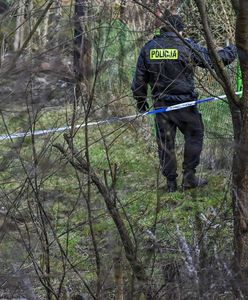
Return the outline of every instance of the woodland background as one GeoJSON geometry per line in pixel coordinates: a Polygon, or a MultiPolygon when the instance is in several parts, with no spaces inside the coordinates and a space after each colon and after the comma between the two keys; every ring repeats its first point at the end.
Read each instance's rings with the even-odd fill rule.
{"type": "MultiPolygon", "coordinates": [[[[225,69],[214,59],[215,49],[236,42],[243,50],[242,54],[247,55],[247,44],[240,37],[247,36],[246,27],[235,22],[246,22],[247,1],[212,0],[200,1],[117,1],[77,0],[73,1],[1,0],[0,5],[0,115],[0,136],[20,132],[31,132],[30,136],[16,139],[6,138],[0,141],[0,299],[219,299],[246,299],[247,291],[247,225],[246,208],[248,203],[246,185],[240,177],[248,180],[246,152],[247,89],[244,83],[243,99],[235,97],[236,84],[241,71],[245,82],[248,58],[238,60],[225,69]],[[208,187],[168,195],[163,189],[165,183],[159,171],[153,118],[139,118],[129,122],[116,122],[105,125],[87,126],[89,122],[136,114],[136,109],[130,88],[140,47],[154,35],[157,24],[154,14],[159,6],[182,15],[186,25],[184,36],[193,38],[204,46],[209,47],[215,66],[213,70],[196,69],[196,82],[199,98],[227,94],[227,100],[204,104],[199,108],[203,115],[205,127],[205,143],[198,174],[209,177],[208,187]],[[71,130],[40,136],[32,134],[36,130],[67,126],[71,126],[71,130]],[[75,127],[81,124],[87,124],[82,128],[75,127]]],[[[183,148],[183,138],[179,133],[177,138],[179,166],[180,170],[183,148]]]]}

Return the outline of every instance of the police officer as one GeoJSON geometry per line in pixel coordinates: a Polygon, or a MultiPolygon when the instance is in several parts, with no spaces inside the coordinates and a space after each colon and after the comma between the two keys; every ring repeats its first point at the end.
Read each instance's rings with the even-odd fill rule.
{"type": "MultiPolygon", "coordinates": [[[[160,28],[160,34],[157,35],[142,48],[138,60],[136,70],[132,85],[133,96],[137,101],[137,107],[140,113],[146,112],[149,108],[146,98],[147,98],[148,85],[150,85],[154,108],[165,107],[177,104],[196,100],[197,96],[194,83],[194,68],[197,66],[204,68],[212,67],[211,60],[207,49],[201,46],[192,40],[186,39],[187,44],[181,39],[170,29],[172,25],[179,33],[183,33],[184,25],[181,17],[177,15],[168,15],[166,20],[171,26],[164,26],[160,28]]],[[[188,189],[206,185],[208,180],[196,177],[196,168],[199,163],[203,142],[204,129],[201,115],[195,106],[165,113],[156,114],[156,132],[159,157],[162,174],[167,178],[167,192],[175,192],[177,189],[177,166],[175,148],[175,139],[177,127],[181,131],[185,138],[183,169],[183,179],[182,183],[183,189],[188,189]]],[[[237,51],[235,46],[232,45],[217,51],[225,66],[229,64],[237,57],[237,51]]]]}

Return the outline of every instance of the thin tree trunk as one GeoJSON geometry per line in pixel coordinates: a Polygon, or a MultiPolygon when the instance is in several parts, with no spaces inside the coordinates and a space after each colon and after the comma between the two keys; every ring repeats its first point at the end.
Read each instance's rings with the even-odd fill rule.
{"type": "MultiPolygon", "coordinates": [[[[25,14],[27,21],[28,30],[28,34],[30,34],[35,23],[34,21],[33,10],[33,0],[29,0],[29,1],[25,3],[25,14]]],[[[30,39],[30,44],[32,44],[33,40],[33,38],[30,39]]],[[[29,47],[29,52],[32,51],[32,47],[29,47]]]]}
{"type": "Polygon", "coordinates": [[[74,21],[74,70],[75,78],[78,83],[83,83],[86,90],[89,95],[90,91],[90,79],[92,75],[92,45],[90,39],[86,36],[85,29],[85,25],[84,21],[87,14],[87,9],[85,0],[76,0],[75,4],[74,21]]]}
{"type": "Polygon", "coordinates": [[[20,49],[23,44],[24,38],[24,19],[25,7],[24,2],[23,0],[19,0],[19,3],[17,12],[16,27],[15,35],[14,40],[14,50],[16,51],[20,49]]]}
{"type": "Polygon", "coordinates": [[[243,95],[241,101],[241,122],[237,122],[234,124],[238,133],[235,140],[236,144],[236,149],[233,164],[233,188],[232,192],[234,216],[234,240],[235,262],[235,269],[237,273],[237,278],[242,292],[247,299],[248,295],[248,0],[239,0],[239,12],[237,17],[236,36],[236,40],[240,62],[243,80],[243,95]]]}
{"type": "Polygon", "coordinates": [[[43,24],[39,27],[39,32],[41,27],[42,28],[42,32],[40,32],[41,47],[42,46],[46,46],[46,45],[48,42],[48,36],[49,26],[49,22],[50,10],[49,10],[44,18],[43,24]]]}
{"type": "Polygon", "coordinates": [[[52,48],[54,47],[56,50],[59,45],[59,36],[60,26],[60,22],[62,15],[62,0],[54,0],[54,8],[53,6],[54,12],[52,18],[53,19],[51,22],[51,29],[49,34],[48,35],[49,47],[52,48]]]}
{"type": "Polygon", "coordinates": [[[75,0],[74,24],[74,70],[75,76],[77,81],[81,82],[84,78],[83,54],[84,46],[84,29],[82,24],[82,20],[85,15],[85,5],[84,0],[75,0]]]}
{"type": "Polygon", "coordinates": [[[4,34],[2,39],[1,46],[0,61],[0,68],[2,64],[2,62],[3,62],[6,51],[5,43],[6,45],[5,38],[5,34],[4,34]]]}
{"type": "Polygon", "coordinates": [[[122,262],[122,257],[121,250],[118,246],[119,250],[115,251],[113,259],[114,268],[115,286],[115,300],[124,300],[124,278],[122,262]]]}
{"type": "Polygon", "coordinates": [[[122,87],[125,76],[124,75],[124,65],[125,51],[126,33],[124,28],[125,20],[124,21],[125,15],[125,9],[126,1],[121,1],[120,10],[120,14],[119,18],[120,22],[120,31],[118,36],[119,40],[119,61],[118,68],[119,86],[119,90],[122,91],[122,87]]]}

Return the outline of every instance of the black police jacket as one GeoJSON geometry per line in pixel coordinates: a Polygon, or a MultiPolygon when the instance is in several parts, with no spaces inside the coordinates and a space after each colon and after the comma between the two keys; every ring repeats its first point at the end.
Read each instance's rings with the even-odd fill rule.
{"type": "MultiPolygon", "coordinates": [[[[133,79],[132,88],[134,98],[141,103],[146,101],[148,85],[151,87],[151,92],[155,107],[174,105],[183,102],[192,101],[197,99],[197,94],[195,90],[194,77],[194,68],[197,66],[204,68],[212,67],[212,63],[207,49],[201,46],[192,40],[186,39],[189,46],[184,43],[174,32],[163,32],[158,36],[156,36],[142,48],[138,59],[135,75],[133,79]]],[[[217,51],[220,57],[225,65],[230,64],[237,56],[236,46],[232,45],[217,51]]]]}

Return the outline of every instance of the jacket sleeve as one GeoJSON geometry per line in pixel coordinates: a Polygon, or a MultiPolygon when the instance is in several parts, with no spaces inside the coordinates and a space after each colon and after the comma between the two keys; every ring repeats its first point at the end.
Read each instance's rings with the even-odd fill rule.
{"type": "MultiPolygon", "coordinates": [[[[209,67],[213,68],[213,66],[208,50],[204,47],[201,46],[197,43],[192,40],[187,40],[193,49],[199,53],[199,55],[197,55],[193,50],[192,52],[192,56],[194,63],[198,66],[202,68],[205,68],[209,67]]],[[[228,65],[232,63],[237,56],[237,50],[236,46],[232,45],[230,45],[218,51],[218,53],[224,64],[224,65],[228,65]]]]}
{"type": "Polygon", "coordinates": [[[146,66],[145,59],[145,54],[144,47],[141,51],[137,62],[135,74],[133,80],[131,89],[132,89],[134,99],[141,103],[146,101],[147,93],[149,78],[149,73],[146,66]]]}
{"type": "Polygon", "coordinates": [[[237,57],[237,49],[235,45],[230,45],[218,51],[218,53],[222,60],[224,64],[224,65],[228,65],[232,63],[237,57]]]}

